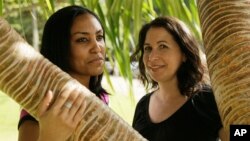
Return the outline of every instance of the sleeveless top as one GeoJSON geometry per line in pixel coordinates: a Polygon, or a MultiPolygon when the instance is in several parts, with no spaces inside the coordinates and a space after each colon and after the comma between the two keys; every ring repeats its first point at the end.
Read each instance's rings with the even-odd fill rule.
{"type": "Polygon", "coordinates": [[[150,98],[153,92],[145,95],[138,103],[136,107],[132,126],[136,130],[143,136],[150,141],[217,141],[218,137],[219,129],[222,128],[222,124],[217,107],[211,88],[205,88],[198,92],[191,97],[183,106],[178,109],[175,113],[165,120],[159,123],[155,123],[151,122],[149,114],[149,104],[150,98]]]}

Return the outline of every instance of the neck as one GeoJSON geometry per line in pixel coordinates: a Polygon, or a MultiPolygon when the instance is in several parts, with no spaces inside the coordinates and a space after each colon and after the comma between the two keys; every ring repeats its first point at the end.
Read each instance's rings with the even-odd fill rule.
{"type": "Polygon", "coordinates": [[[162,82],[158,83],[159,87],[159,89],[157,91],[157,95],[163,99],[175,99],[179,97],[186,97],[182,95],[178,86],[178,81],[176,80],[174,81],[172,81],[161,83],[162,82]]]}
{"type": "Polygon", "coordinates": [[[71,77],[75,79],[83,85],[88,88],[89,88],[89,86],[90,76],[77,74],[75,73],[69,73],[71,77]]]}

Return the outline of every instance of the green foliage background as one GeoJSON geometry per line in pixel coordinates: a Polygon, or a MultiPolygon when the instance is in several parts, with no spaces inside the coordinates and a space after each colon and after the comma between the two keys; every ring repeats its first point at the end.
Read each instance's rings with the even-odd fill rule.
{"type": "MultiPolygon", "coordinates": [[[[107,51],[107,56],[112,66],[118,70],[119,74],[124,80],[124,85],[127,85],[128,90],[123,92],[119,91],[119,88],[115,87],[112,82],[111,77],[107,70],[105,72],[105,77],[108,85],[108,89],[113,96],[111,98],[111,107],[122,117],[129,122],[131,122],[136,101],[133,87],[133,79],[137,78],[133,74],[131,67],[130,56],[137,44],[138,33],[142,25],[158,16],[162,16],[167,15],[177,17],[186,23],[193,32],[199,41],[201,42],[201,35],[200,26],[196,4],[196,0],[0,0],[0,16],[6,19],[32,46],[39,50],[40,40],[42,33],[44,24],[49,16],[54,12],[62,7],[74,4],[84,6],[96,12],[102,21],[105,27],[107,40],[106,39],[107,51]]],[[[8,118],[7,121],[3,119],[2,114],[0,118],[0,123],[10,123],[11,129],[15,129],[14,137],[16,135],[16,127],[18,114],[14,113],[13,118],[8,118]]],[[[13,105],[13,103],[9,101],[9,103],[0,105],[0,113],[6,112],[5,108],[13,105]]],[[[11,135],[8,131],[1,140],[9,140],[11,135]]],[[[1,127],[0,131],[0,136],[4,136],[1,132],[6,129],[1,127]]],[[[0,100],[7,100],[7,98],[0,97],[0,100]]],[[[13,112],[17,112],[19,110],[14,109],[13,112]]]]}
{"type": "MultiPolygon", "coordinates": [[[[84,6],[96,12],[101,19],[105,27],[107,39],[107,55],[113,67],[115,66],[119,71],[119,74],[129,82],[127,83],[131,85],[133,77],[129,58],[135,48],[137,43],[138,33],[142,25],[158,16],[168,15],[177,17],[186,23],[194,33],[197,38],[201,41],[200,27],[199,22],[197,9],[195,0],[0,0],[0,14],[9,21],[16,30],[23,35],[23,36],[30,44],[39,49],[40,39],[45,21],[55,11],[65,6],[74,4],[84,6]],[[39,32],[33,32],[37,30],[39,32]]],[[[108,73],[105,73],[110,85],[112,85],[108,73]]]]}

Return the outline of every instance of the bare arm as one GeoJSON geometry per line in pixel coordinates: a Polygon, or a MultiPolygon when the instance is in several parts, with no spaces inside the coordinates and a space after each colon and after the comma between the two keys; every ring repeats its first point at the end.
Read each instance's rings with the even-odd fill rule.
{"type": "Polygon", "coordinates": [[[39,135],[39,126],[37,122],[31,120],[27,120],[25,121],[20,125],[18,133],[18,141],[33,141],[37,140],[37,139],[39,135]]]}

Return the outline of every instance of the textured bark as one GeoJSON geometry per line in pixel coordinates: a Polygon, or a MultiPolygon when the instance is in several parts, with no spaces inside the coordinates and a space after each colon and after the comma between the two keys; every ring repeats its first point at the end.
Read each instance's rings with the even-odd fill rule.
{"type": "Polygon", "coordinates": [[[219,110],[224,126],[228,135],[229,135],[229,127],[233,124],[246,124],[250,125],[250,0],[198,0],[198,6],[205,49],[207,58],[207,62],[212,85],[219,110]]]}
{"type": "Polygon", "coordinates": [[[56,98],[61,90],[72,88],[81,90],[81,94],[85,95],[85,105],[81,108],[85,108],[85,113],[79,125],[76,129],[73,136],[69,139],[76,141],[89,141],[87,140],[103,141],[108,140],[131,141],[146,140],[128,124],[116,114],[92,93],[75,80],[51,63],[24,41],[17,32],[16,33],[4,19],[0,18],[0,89],[19,104],[23,107],[35,117],[37,117],[37,107],[46,92],[50,89],[54,92],[56,98]]]}

